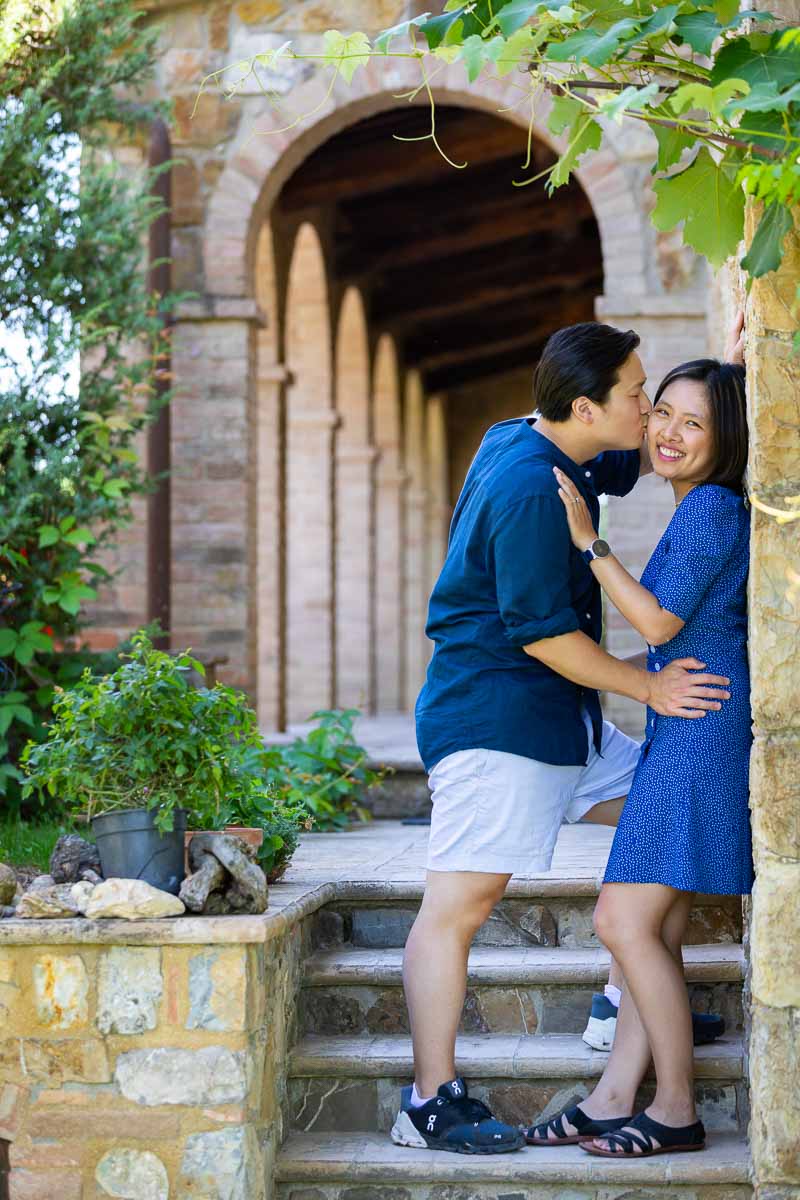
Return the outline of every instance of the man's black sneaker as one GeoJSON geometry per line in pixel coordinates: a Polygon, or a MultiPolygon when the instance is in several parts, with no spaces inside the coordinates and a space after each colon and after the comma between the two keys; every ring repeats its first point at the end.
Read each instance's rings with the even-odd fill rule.
{"type": "Polygon", "coordinates": [[[458,1078],[439,1087],[437,1095],[422,1105],[414,1107],[411,1103],[412,1086],[402,1088],[401,1107],[391,1132],[392,1141],[397,1145],[467,1154],[492,1154],[516,1151],[525,1145],[524,1133],[519,1129],[497,1120],[485,1104],[469,1097],[464,1079],[458,1078]]]}

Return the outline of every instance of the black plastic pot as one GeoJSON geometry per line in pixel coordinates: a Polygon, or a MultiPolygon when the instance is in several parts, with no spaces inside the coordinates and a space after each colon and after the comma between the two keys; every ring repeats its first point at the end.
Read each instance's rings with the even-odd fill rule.
{"type": "Polygon", "coordinates": [[[180,808],[174,811],[174,830],[161,834],[154,824],[154,812],[145,809],[133,809],[112,812],[95,816],[92,820],[104,878],[123,878],[140,879],[164,891],[177,894],[185,876],[184,859],[184,834],[186,827],[186,812],[180,808]]]}

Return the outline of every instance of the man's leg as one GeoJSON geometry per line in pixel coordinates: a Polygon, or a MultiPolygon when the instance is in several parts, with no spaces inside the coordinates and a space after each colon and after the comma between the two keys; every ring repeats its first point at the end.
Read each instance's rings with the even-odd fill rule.
{"type": "Polygon", "coordinates": [[[455,1078],[455,1040],[465,998],[468,954],[473,937],[504,894],[510,875],[475,872],[450,872],[428,871],[425,892],[420,910],[407,940],[404,958],[403,979],[412,1032],[417,1092],[423,1098],[434,1097],[440,1085],[455,1078]]]}

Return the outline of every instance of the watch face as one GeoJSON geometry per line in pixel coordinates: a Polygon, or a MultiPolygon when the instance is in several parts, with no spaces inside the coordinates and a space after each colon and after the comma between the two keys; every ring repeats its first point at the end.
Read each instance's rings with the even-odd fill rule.
{"type": "Polygon", "coordinates": [[[592,544],[591,549],[595,556],[595,557],[602,558],[609,556],[610,552],[610,547],[608,543],[601,539],[596,539],[592,544]]]}

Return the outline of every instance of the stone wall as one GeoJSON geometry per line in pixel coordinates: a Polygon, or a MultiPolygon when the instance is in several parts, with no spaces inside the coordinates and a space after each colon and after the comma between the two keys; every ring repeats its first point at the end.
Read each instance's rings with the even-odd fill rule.
{"type": "MultiPolygon", "coordinates": [[[[755,741],[751,770],[751,806],[757,879],[753,896],[750,941],[752,980],[750,1075],[752,1098],[751,1139],[757,1197],[767,1200],[795,1200],[800,1192],[800,937],[800,628],[800,555],[798,551],[798,522],[780,525],[772,516],[753,510],[750,591],[752,697],[755,741]]],[[[787,498],[800,495],[800,357],[791,348],[797,321],[793,311],[800,279],[800,211],[781,270],[753,283],[747,307],[747,360],[751,434],[750,487],[758,498],[776,508],[789,508],[787,498]]],[[[751,237],[756,213],[749,212],[749,233],[751,237]]]]}
{"type": "Polygon", "coordinates": [[[302,934],[300,925],[254,918],[211,918],[176,922],[106,922],[93,934],[87,923],[22,921],[4,922],[0,960],[0,1137],[10,1142],[10,1195],[16,1200],[96,1200],[109,1196],[131,1200],[265,1200],[282,1131],[287,1046],[293,1034],[294,1004],[299,984],[302,934]],[[201,931],[197,944],[178,944],[190,925],[201,931]]]}

